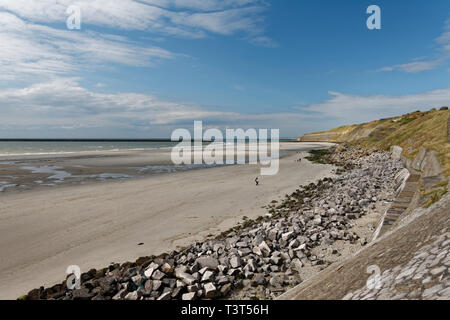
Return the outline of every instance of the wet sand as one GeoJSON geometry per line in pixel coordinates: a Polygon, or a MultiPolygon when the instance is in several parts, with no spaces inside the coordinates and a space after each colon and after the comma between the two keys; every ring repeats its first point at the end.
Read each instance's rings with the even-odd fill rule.
{"type": "Polygon", "coordinates": [[[3,193],[0,198],[0,299],[14,299],[41,285],[49,286],[64,279],[66,268],[70,265],[79,265],[83,273],[90,268],[101,268],[113,262],[133,261],[138,257],[161,253],[202,239],[210,234],[217,234],[241,222],[244,216],[254,218],[266,214],[265,205],[293,191],[300,185],[309,183],[332,174],[332,166],[312,164],[307,161],[295,162],[301,156],[306,156],[294,152],[281,159],[279,174],[272,176],[260,177],[260,185],[256,188],[253,179],[260,174],[259,165],[234,165],[201,170],[192,170],[119,181],[113,181],[83,185],[69,185],[46,189],[39,188],[30,191],[3,193]]]}

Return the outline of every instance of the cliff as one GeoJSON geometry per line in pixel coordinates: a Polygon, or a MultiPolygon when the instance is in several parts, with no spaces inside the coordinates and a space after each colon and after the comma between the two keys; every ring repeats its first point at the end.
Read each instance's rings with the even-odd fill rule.
{"type": "Polygon", "coordinates": [[[440,110],[432,110],[425,112],[415,112],[392,118],[383,119],[361,124],[343,126],[327,131],[306,134],[299,138],[298,141],[322,142],[322,141],[342,143],[346,142],[352,145],[358,145],[368,148],[375,148],[387,150],[396,145],[402,147],[403,151],[402,155],[411,162],[420,155],[422,149],[434,151],[435,155],[443,169],[445,176],[449,177],[450,171],[450,149],[448,124],[450,116],[450,110],[443,108],[440,110]]]}

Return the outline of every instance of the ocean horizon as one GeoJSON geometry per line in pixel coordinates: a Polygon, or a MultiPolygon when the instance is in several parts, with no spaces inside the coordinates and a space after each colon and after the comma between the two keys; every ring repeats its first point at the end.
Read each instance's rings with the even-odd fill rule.
{"type": "MultiPolygon", "coordinates": [[[[116,139],[112,140],[106,139],[0,139],[0,156],[42,155],[61,154],[68,154],[90,152],[107,152],[130,151],[148,151],[165,148],[171,148],[178,144],[178,141],[174,142],[169,139],[116,139]]],[[[294,142],[294,138],[282,138],[279,142],[294,142]]],[[[203,141],[203,146],[211,143],[214,141],[203,141]]]]}

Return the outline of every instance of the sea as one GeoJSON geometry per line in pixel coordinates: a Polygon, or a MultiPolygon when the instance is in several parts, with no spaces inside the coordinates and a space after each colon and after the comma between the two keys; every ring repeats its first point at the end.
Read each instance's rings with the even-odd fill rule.
{"type": "MultiPolygon", "coordinates": [[[[142,151],[167,148],[171,148],[179,143],[168,140],[100,140],[96,141],[90,140],[59,140],[55,141],[43,140],[0,140],[0,157],[5,156],[36,155],[66,154],[88,152],[103,152],[126,151],[142,151]]],[[[279,142],[294,142],[296,139],[284,138],[279,142]]],[[[205,145],[211,142],[204,142],[205,145]]]]}

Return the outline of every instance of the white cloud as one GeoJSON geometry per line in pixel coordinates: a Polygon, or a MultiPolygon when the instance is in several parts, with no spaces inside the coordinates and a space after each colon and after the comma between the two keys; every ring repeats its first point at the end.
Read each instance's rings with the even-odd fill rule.
{"type": "Polygon", "coordinates": [[[99,93],[82,87],[78,78],[57,78],[51,81],[35,84],[25,88],[0,90],[0,117],[2,121],[0,125],[1,136],[17,137],[25,132],[32,132],[32,136],[47,137],[50,131],[57,137],[120,137],[124,138],[150,136],[168,137],[174,128],[180,127],[191,128],[194,120],[203,120],[206,126],[213,126],[223,129],[228,127],[237,128],[279,128],[284,136],[295,136],[308,132],[335,127],[342,124],[359,123],[386,117],[390,117],[417,110],[423,110],[450,104],[450,88],[441,89],[412,95],[398,96],[381,95],[369,96],[352,95],[334,92],[330,92],[331,98],[323,102],[299,108],[296,112],[288,112],[253,114],[225,111],[204,107],[194,103],[185,102],[165,101],[153,95],[126,92],[120,93],[99,93]]]}
{"type": "Polygon", "coordinates": [[[144,47],[129,41],[125,38],[96,32],[79,32],[57,29],[47,26],[27,22],[10,13],[0,11],[0,41],[1,45],[0,56],[0,80],[22,79],[31,76],[41,77],[69,74],[84,68],[89,68],[117,64],[133,66],[149,66],[162,59],[171,59],[177,55],[159,47],[144,47]]]}
{"type": "Polygon", "coordinates": [[[436,58],[428,58],[414,59],[407,63],[390,66],[386,66],[376,70],[382,72],[389,71],[400,71],[408,73],[416,73],[435,69],[445,64],[448,59],[450,59],[450,19],[445,22],[444,31],[435,41],[439,46],[437,51],[436,58]]]}
{"type": "Polygon", "coordinates": [[[0,9],[5,9],[25,19],[40,23],[58,23],[65,22],[67,18],[66,9],[71,5],[78,6],[81,10],[83,24],[109,27],[127,30],[140,30],[154,33],[172,35],[191,38],[205,37],[208,32],[227,35],[242,31],[251,34],[262,33],[262,14],[266,6],[263,0],[226,0],[222,1],[216,0],[135,0],[42,0],[38,1],[26,0],[0,0],[0,9]]]}
{"type": "Polygon", "coordinates": [[[202,38],[212,34],[228,36],[236,34],[256,45],[273,46],[273,41],[263,35],[263,13],[266,7],[262,0],[211,0],[207,1],[163,0],[44,0],[37,1],[27,0],[0,0],[0,80],[9,80],[26,79],[30,76],[38,77],[64,76],[77,74],[85,68],[112,67],[116,64],[131,66],[151,66],[162,60],[174,58],[178,55],[160,47],[149,47],[114,34],[118,30],[138,30],[150,34],[191,38],[202,38]],[[65,29],[65,22],[68,16],[66,9],[71,5],[79,6],[81,10],[81,31],[73,31],[65,29]],[[89,26],[106,27],[109,33],[89,31],[89,26]]]}
{"type": "Polygon", "coordinates": [[[385,117],[390,117],[418,110],[428,110],[434,107],[438,107],[450,104],[450,87],[448,88],[435,90],[422,93],[401,96],[383,95],[362,96],[345,94],[337,92],[328,92],[332,97],[327,101],[298,109],[316,114],[323,117],[331,118],[342,124],[347,124],[363,122],[379,119],[385,117]]]}
{"type": "Polygon", "coordinates": [[[43,128],[48,126],[73,127],[80,127],[105,126],[117,128],[157,125],[163,125],[188,119],[220,116],[224,113],[208,111],[188,103],[182,103],[163,101],[152,95],[129,93],[123,93],[109,94],[90,91],[80,86],[78,78],[58,78],[51,81],[37,84],[21,89],[9,89],[0,91],[0,98],[2,102],[0,112],[2,123],[11,126],[39,126],[43,128]]]}
{"type": "Polygon", "coordinates": [[[396,70],[408,73],[416,73],[429,70],[432,70],[444,64],[446,59],[442,58],[440,58],[433,60],[417,61],[413,61],[408,63],[385,67],[380,68],[378,71],[392,71],[396,70]]]}
{"type": "Polygon", "coordinates": [[[89,90],[80,86],[78,78],[57,78],[51,81],[32,85],[25,88],[0,90],[0,116],[2,120],[0,131],[3,137],[13,137],[22,136],[27,133],[35,137],[47,137],[51,131],[54,136],[63,137],[128,137],[157,136],[168,137],[174,128],[183,127],[191,129],[194,120],[203,120],[206,126],[212,126],[223,129],[228,128],[282,128],[284,132],[297,132],[303,125],[307,126],[305,130],[312,130],[311,126],[304,121],[310,116],[299,113],[249,114],[206,108],[193,103],[183,102],[164,101],[153,95],[132,93],[101,93],[89,90]]]}
{"type": "Polygon", "coordinates": [[[258,36],[253,38],[249,41],[255,45],[263,47],[271,48],[275,48],[279,46],[278,43],[277,43],[273,40],[272,39],[265,36],[258,36]]]}

